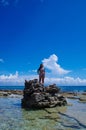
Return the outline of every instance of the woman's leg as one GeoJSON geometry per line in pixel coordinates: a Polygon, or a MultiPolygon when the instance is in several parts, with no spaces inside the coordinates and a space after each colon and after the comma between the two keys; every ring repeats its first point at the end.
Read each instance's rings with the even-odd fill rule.
{"type": "Polygon", "coordinates": [[[41,76],[39,74],[39,83],[41,83],[41,76]]]}
{"type": "Polygon", "coordinates": [[[44,84],[44,76],[42,76],[42,84],[44,84]]]}

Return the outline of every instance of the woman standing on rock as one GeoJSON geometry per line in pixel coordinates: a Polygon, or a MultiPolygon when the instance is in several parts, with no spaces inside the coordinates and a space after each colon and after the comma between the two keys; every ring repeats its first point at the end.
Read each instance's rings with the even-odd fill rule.
{"type": "Polygon", "coordinates": [[[43,64],[40,64],[40,66],[37,71],[37,72],[39,75],[39,83],[45,84],[44,83],[45,73],[45,69],[43,64]]]}

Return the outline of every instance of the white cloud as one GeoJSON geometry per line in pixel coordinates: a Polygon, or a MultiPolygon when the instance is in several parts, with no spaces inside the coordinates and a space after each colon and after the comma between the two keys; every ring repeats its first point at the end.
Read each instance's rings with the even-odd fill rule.
{"type": "Polygon", "coordinates": [[[14,80],[18,78],[18,72],[16,71],[17,72],[13,75],[14,74],[7,75],[9,76],[5,75],[1,75],[0,77],[0,80],[14,80]]]}
{"type": "Polygon", "coordinates": [[[33,73],[37,73],[37,70],[30,70],[27,72],[33,73]]]}
{"type": "Polygon", "coordinates": [[[0,59],[0,62],[3,63],[5,61],[2,59],[0,59]]]}
{"type": "MultiPolygon", "coordinates": [[[[76,78],[68,76],[61,77],[59,76],[55,76],[58,75],[62,75],[67,74],[71,71],[63,69],[58,63],[58,57],[54,54],[52,55],[47,59],[45,59],[42,61],[45,67],[51,71],[50,74],[48,71],[47,73],[46,71],[45,84],[54,84],[54,83],[58,85],[56,86],[62,86],[79,85],[77,86],[84,85],[85,87],[86,83],[86,79],[82,79],[78,77],[76,78]],[[48,77],[48,73],[49,73],[49,75],[48,77]],[[56,78],[57,77],[59,78],[56,78]]],[[[39,76],[37,74],[37,70],[33,69],[35,70],[30,70],[28,74],[29,75],[25,75],[23,72],[22,75],[19,75],[18,71],[15,72],[15,74],[3,75],[5,74],[1,75],[0,76],[0,85],[24,85],[24,81],[27,80],[31,80],[37,78],[37,80],[39,76]]],[[[0,59],[0,62],[3,62],[3,59],[0,59]]]]}
{"type": "MultiPolygon", "coordinates": [[[[0,85],[18,85],[16,86],[20,85],[24,85],[25,79],[27,80],[31,80],[36,78],[37,79],[38,79],[38,75],[19,75],[17,71],[16,72],[15,74],[5,75],[1,75],[0,78],[0,85]]],[[[54,83],[58,85],[56,86],[70,86],[75,85],[73,86],[77,85],[75,86],[81,86],[81,85],[85,86],[86,84],[86,79],[82,79],[78,77],[77,78],[69,77],[65,76],[67,77],[60,78],[56,78],[50,77],[52,78],[46,77],[45,80],[45,84],[54,84],[54,83]]]]}
{"type": "Polygon", "coordinates": [[[76,86],[86,86],[86,79],[82,79],[78,77],[77,78],[69,77],[66,77],[62,78],[48,78],[44,79],[47,81],[44,81],[48,84],[49,83],[50,84],[54,84],[54,83],[61,86],[73,86],[71,85],[76,86]]]}
{"type": "Polygon", "coordinates": [[[57,62],[58,62],[58,57],[54,54],[52,55],[47,59],[46,58],[43,60],[42,61],[45,67],[46,68],[50,70],[53,75],[62,75],[67,74],[71,71],[63,69],[57,62]]]}
{"type": "Polygon", "coordinates": [[[18,71],[17,70],[15,74],[4,75],[0,75],[0,85],[24,85],[25,78],[27,80],[35,79],[33,78],[38,78],[37,75],[19,75],[18,71]]]}

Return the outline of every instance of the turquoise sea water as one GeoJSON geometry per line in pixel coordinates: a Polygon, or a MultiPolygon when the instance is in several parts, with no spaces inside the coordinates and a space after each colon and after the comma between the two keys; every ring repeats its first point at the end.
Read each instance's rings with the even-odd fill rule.
{"type": "Polygon", "coordinates": [[[86,130],[86,103],[79,103],[78,100],[67,99],[68,103],[73,105],[71,106],[67,106],[62,108],[62,107],[59,109],[63,109],[62,111],[58,110],[58,108],[47,109],[41,110],[26,110],[22,108],[21,107],[21,101],[22,97],[21,96],[17,98],[16,99],[16,95],[15,97],[0,97],[0,130],[78,130],[78,129],[82,130],[86,130]]]}
{"type": "MultiPolygon", "coordinates": [[[[86,91],[86,86],[59,86],[59,88],[63,91],[86,91]]],[[[23,90],[24,88],[24,86],[0,86],[0,91],[1,89],[6,90],[16,90],[14,89],[19,90],[23,90]]]]}
{"type": "MultiPolygon", "coordinates": [[[[0,130],[80,130],[86,130],[86,103],[80,103],[77,99],[75,100],[71,99],[67,99],[68,104],[73,104],[65,107],[61,107],[62,110],[60,110],[57,108],[50,109],[38,110],[26,110],[21,107],[21,102],[22,96],[20,96],[16,97],[16,95],[12,97],[0,97],[0,130]]],[[[69,91],[69,87],[71,91],[84,91],[86,90],[86,86],[78,86],[76,87],[72,86],[70,87],[69,85],[68,90],[67,89],[66,85],[62,90],[66,91],[69,91]]],[[[7,88],[23,90],[24,87],[22,86],[13,87],[13,86],[3,86],[0,89],[7,89],[7,88]]]]}

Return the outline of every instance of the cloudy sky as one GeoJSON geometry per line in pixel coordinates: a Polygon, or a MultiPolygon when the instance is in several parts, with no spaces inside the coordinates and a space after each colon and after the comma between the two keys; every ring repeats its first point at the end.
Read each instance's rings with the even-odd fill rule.
{"type": "Polygon", "coordinates": [[[50,84],[55,83],[58,85],[86,85],[86,29],[86,1],[84,0],[29,0],[0,0],[0,86],[3,85],[24,85],[24,81],[25,79],[30,80],[28,79],[38,78],[37,71],[38,68],[41,62],[44,64],[46,70],[46,74],[45,83],[50,84]]]}

